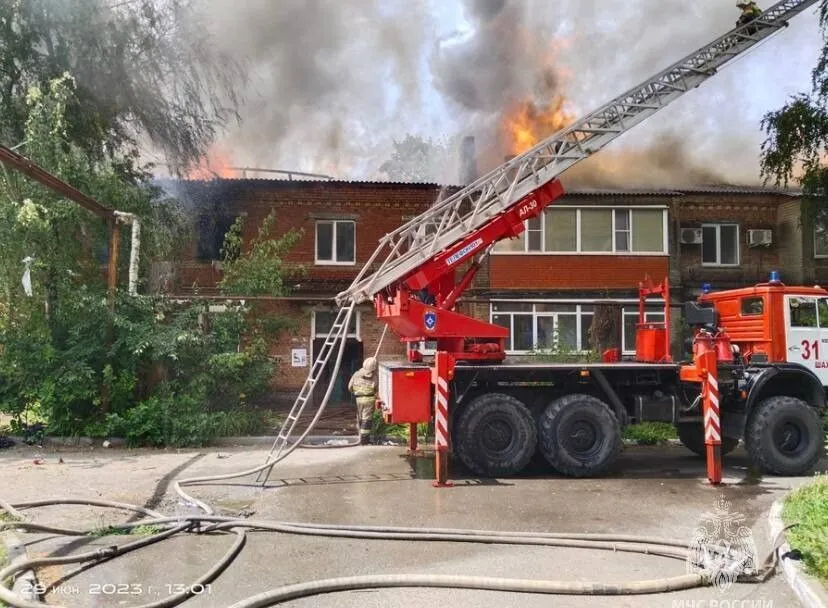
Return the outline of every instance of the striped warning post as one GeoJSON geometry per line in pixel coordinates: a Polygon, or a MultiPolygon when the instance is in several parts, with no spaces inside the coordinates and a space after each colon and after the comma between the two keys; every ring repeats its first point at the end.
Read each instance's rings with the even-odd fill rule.
{"type": "Polygon", "coordinates": [[[438,377],[436,386],[435,415],[435,446],[437,450],[448,450],[448,385],[446,380],[442,377],[438,377]]]}
{"type": "Polygon", "coordinates": [[[713,374],[708,373],[706,377],[707,391],[707,400],[704,409],[705,443],[717,443],[721,442],[721,430],[720,421],[718,384],[716,379],[713,374]]]}

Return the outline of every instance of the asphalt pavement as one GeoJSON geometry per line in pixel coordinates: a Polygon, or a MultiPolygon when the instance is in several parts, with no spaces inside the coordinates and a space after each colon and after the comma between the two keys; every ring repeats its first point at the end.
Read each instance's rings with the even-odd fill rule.
{"type": "MultiPolygon", "coordinates": [[[[611,474],[599,479],[567,479],[539,468],[517,478],[493,480],[475,478],[453,465],[454,488],[432,488],[433,459],[407,456],[404,448],[373,446],[330,450],[299,450],[278,466],[265,489],[247,479],[196,487],[192,493],[224,513],[264,519],[323,523],[388,525],[555,532],[602,532],[666,537],[689,542],[725,499],[730,514],[751,530],[760,558],[771,548],[766,515],[773,501],[808,478],[763,477],[752,474],[742,448],[725,460],[725,484],[712,488],[705,479],[704,462],[679,446],[626,448],[611,474]]],[[[605,551],[451,543],[340,539],[252,532],[243,551],[217,581],[183,605],[188,607],[227,606],[245,597],[281,585],[331,577],[380,573],[436,573],[579,581],[620,582],[667,577],[686,573],[684,562],[651,556],[605,551]]],[[[192,511],[169,490],[174,478],[226,473],[251,467],[264,461],[266,449],[237,448],[175,451],[94,449],[50,451],[19,447],[0,452],[0,496],[12,502],[57,497],[92,497],[134,503],[172,514],[192,511]]],[[[52,568],[39,573],[44,583],[58,582],[48,601],[68,606],[135,607],[190,585],[230,547],[230,535],[187,536],[169,540],[64,579],[73,567],[52,568]]],[[[385,607],[442,605],[463,608],[499,606],[542,607],[556,606],[749,607],[777,608],[800,605],[781,576],[760,584],[736,584],[725,592],[710,588],[650,596],[580,597],[430,589],[388,589],[339,593],[289,602],[289,606],[385,607]]],[[[28,512],[35,521],[73,527],[99,527],[130,518],[128,514],[84,507],[48,508],[28,512]]],[[[119,536],[69,538],[21,533],[30,555],[68,554],[130,540],[119,536]]]]}

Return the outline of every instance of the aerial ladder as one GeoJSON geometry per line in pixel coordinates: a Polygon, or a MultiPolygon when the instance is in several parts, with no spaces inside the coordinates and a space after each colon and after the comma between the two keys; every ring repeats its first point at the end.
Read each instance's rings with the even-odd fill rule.
{"type": "MultiPolygon", "coordinates": [[[[451,195],[437,200],[431,208],[385,236],[348,289],[335,296],[340,309],[308,376],[278,434],[266,460],[272,465],[259,475],[265,484],[274,465],[305,438],[320,416],[329,397],[343,354],[349,324],[357,304],[373,300],[378,315],[403,341],[414,343],[424,340],[437,341],[433,369],[437,485],[445,485],[448,447],[448,387],[456,362],[503,361],[508,329],[455,312],[455,305],[498,240],[520,236],[528,222],[565,193],[558,177],[566,170],[590,156],[716,74],[718,70],[784,28],[792,18],[815,4],[817,0],[782,0],[763,12],[756,20],[732,30],[636,86],[451,195]],[[331,358],[335,362],[331,381],[313,419],[299,437],[294,438],[294,430],[331,358]]],[[[721,476],[718,434],[708,434],[708,477],[721,476]]],[[[707,417],[715,406],[715,392],[706,379],[712,377],[706,358],[699,374],[707,417]]]]}

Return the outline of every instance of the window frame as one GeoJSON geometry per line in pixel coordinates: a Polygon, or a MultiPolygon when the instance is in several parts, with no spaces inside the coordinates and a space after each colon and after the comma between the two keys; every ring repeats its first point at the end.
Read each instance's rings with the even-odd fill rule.
{"type": "Polygon", "coordinates": [[[314,264],[318,266],[356,266],[357,237],[357,225],[356,221],[348,219],[333,219],[318,219],[315,221],[314,242],[314,264]],[[337,224],[349,224],[353,225],[353,261],[339,261],[336,259],[337,255],[337,224]],[[331,250],[332,254],[332,260],[323,259],[319,259],[318,254],[318,250],[319,236],[318,231],[320,224],[330,224],[332,228],[331,250]]]}
{"type": "MultiPolygon", "coordinates": [[[[321,339],[326,338],[328,334],[320,334],[317,330],[317,315],[321,313],[324,314],[329,314],[333,316],[333,320],[335,320],[337,315],[337,311],[320,309],[321,310],[312,310],[311,319],[311,342],[316,339],[321,339]]],[[[361,341],[361,315],[359,310],[354,311],[355,319],[353,332],[349,331],[346,336],[346,338],[354,338],[361,341]]]]}
{"type": "MultiPolygon", "coordinates": [[[[621,332],[621,349],[623,355],[634,355],[636,352],[634,342],[631,346],[626,344],[625,317],[634,317],[637,321],[639,314],[638,306],[634,307],[625,307],[622,309],[621,332]]],[[[662,301],[660,309],[645,309],[644,318],[645,323],[665,323],[665,313],[662,301]],[[650,315],[659,315],[661,319],[653,320],[649,319],[650,315]]]]}
{"type": "Polygon", "coordinates": [[[731,222],[722,222],[718,223],[705,223],[701,224],[702,231],[706,228],[715,228],[716,232],[717,247],[716,248],[716,262],[704,262],[704,244],[702,241],[702,248],[700,253],[701,265],[707,267],[713,267],[736,268],[741,265],[741,245],[740,241],[741,235],[741,227],[739,223],[731,222]],[[733,226],[736,230],[735,238],[736,254],[736,263],[721,263],[722,252],[721,226],[733,226]]]}
{"type": "MultiPolygon", "coordinates": [[[[538,339],[538,319],[554,317],[553,326],[556,331],[559,327],[559,316],[574,316],[576,320],[575,328],[576,348],[571,351],[574,355],[584,354],[590,351],[589,344],[583,344],[583,322],[585,316],[594,317],[595,300],[549,299],[520,300],[516,299],[494,299],[489,301],[489,322],[494,323],[494,315],[509,316],[509,335],[506,346],[506,353],[512,355],[530,355],[539,348],[538,339]],[[514,341],[514,315],[532,316],[532,342],[533,348],[529,350],[513,349],[514,341]],[[575,311],[557,311],[551,312],[538,309],[538,305],[550,305],[550,304],[573,306],[575,311]],[[499,304],[503,305],[514,304],[531,305],[531,310],[515,310],[495,311],[494,306],[499,304]]],[[[626,300],[617,302],[623,306],[637,306],[637,300],[626,300]]]]}
{"type": "MultiPolygon", "coordinates": [[[[826,250],[826,253],[817,253],[817,234],[819,230],[820,230],[818,226],[814,226],[813,231],[813,255],[814,259],[828,259],[828,250],[826,250]]],[[[828,240],[828,229],[824,229],[825,235],[826,240],[828,240]]]]}
{"type": "Polygon", "coordinates": [[[637,205],[617,206],[589,205],[582,206],[553,204],[546,209],[576,209],[576,249],[571,251],[546,251],[545,209],[539,217],[541,225],[541,250],[529,250],[528,225],[524,222],[525,229],[521,236],[523,242],[523,250],[508,251],[493,249],[491,254],[505,256],[526,255],[566,256],[577,255],[610,256],[669,256],[669,227],[668,208],[663,205],[637,205]],[[584,209],[590,210],[594,209],[610,211],[612,232],[611,237],[612,251],[591,251],[583,250],[582,243],[582,213],[584,209]],[[632,251],[634,239],[633,218],[631,213],[635,210],[645,210],[662,211],[662,251],[632,251]],[[616,211],[626,211],[628,215],[628,229],[624,231],[628,234],[628,241],[629,251],[618,251],[616,244],[616,211]]]}

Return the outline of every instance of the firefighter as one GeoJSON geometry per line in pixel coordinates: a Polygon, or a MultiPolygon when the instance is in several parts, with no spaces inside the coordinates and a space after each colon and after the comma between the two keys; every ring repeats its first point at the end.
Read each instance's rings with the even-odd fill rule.
{"type": "Polygon", "coordinates": [[[361,369],[357,370],[350,379],[348,387],[349,391],[355,396],[359,423],[360,445],[369,445],[370,434],[372,425],[372,416],[375,405],[377,386],[377,360],[373,357],[368,357],[364,361],[361,369]]]}
{"type": "Polygon", "coordinates": [[[737,22],[737,27],[743,26],[759,17],[763,13],[755,1],[739,0],[737,3],[737,7],[741,9],[742,12],[737,22]]]}

